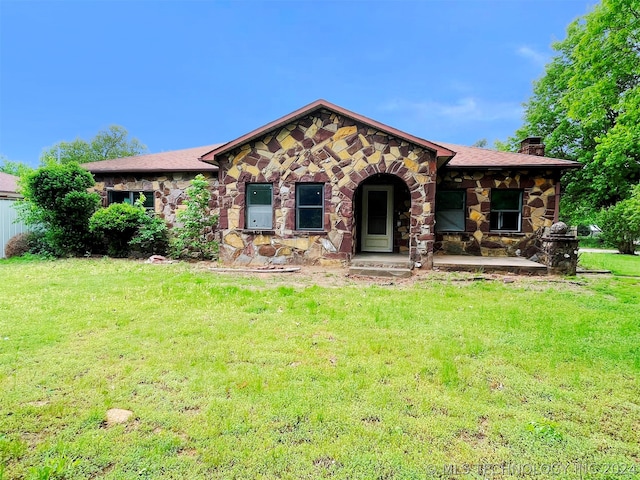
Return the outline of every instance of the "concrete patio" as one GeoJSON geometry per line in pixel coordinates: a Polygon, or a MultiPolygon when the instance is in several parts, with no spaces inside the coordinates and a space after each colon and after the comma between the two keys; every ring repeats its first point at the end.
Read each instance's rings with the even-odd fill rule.
{"type": "Polygon", "coordinates": [[[495,257],[479,256],[457,255],[439,255],[433,257],[433,266],[434,270],[447,271],[465,271],[500,272],[520,274],[528,274],[547,275],[547,267],[539,263],[531,261],[521,257],[495,257]]]}
{"type": "MultiPolygon", "coordinates": [[[[437,271],[468,271],[472,272],[526,274],[547,275],[547,266],[519,257],[496,257],[461,255],[435,255],[433,259],[433,269],[437,271]]],[[[394,253],[359,253],[352,258],[349,273],[354,275],[371,276],[402,277],[409,277],[413,266],[407,255],[394,253]]]]}

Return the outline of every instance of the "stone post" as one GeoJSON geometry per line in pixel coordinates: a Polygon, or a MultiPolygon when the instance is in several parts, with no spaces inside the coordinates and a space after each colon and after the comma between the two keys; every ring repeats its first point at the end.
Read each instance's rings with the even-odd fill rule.
{"type": "Polygon", "coordinates": [[[546,229],[541,239],[541,248],[543,264],[547,265],[548,274],[576,275],[578,255],[578,241],[575,229],[570,230],[564,222],[559,222],[546,229]]]}

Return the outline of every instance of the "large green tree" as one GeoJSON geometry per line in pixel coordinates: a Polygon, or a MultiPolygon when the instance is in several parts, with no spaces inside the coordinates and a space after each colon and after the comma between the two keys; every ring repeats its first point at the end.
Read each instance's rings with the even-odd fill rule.
{"type": "Polygon", "coordinates": [[[23,163],[10,160],[6,157],[4,155],[0,155],[0,172],[9,174],[20,177],[34,170],[29,166],[23,163]]]}
{"type": "Polygon", "coordinates": [[[534,84],[533,95],[525,105],[524,125],[506,142],[506,148],[516,150],[518,141],[529,135],[543,136],[547,147],[547,155],[580,161],[585,168],[566,174],[564,181],[566,187],[562,207],[563,217],[575,222],[593,218],[596,212],[630,196],[633,186],[640,181],[640,0],[602,0],[592,11],[569,25],[566,39],[552,45],[557,54],[546,67],[545,75],[534,84]]]}
{"type": "Polygon", "coordinates": [[[45,165],[58,162],[63,164],[74,162],[78,164],[138,155],[146,152],[148,148],[135,138],[130,138],[127,130],[123,126],[112,125],[108,129],[100,131],[89,141],[78,138],[70,142],[62,141],[45,150],[40,157],[41,164],[45,165]]]}

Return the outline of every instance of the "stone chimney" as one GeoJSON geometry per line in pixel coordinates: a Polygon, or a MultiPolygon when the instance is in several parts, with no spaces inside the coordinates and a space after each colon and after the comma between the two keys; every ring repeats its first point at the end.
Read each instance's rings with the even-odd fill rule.
{"type": "Polygon", "coordinates": [[[521,142],[521,146],[518,153],[520,153],[538,156],[544,156],[545,152],[545,146],[542,142],[542,137],[527,137],[521,142]]]}

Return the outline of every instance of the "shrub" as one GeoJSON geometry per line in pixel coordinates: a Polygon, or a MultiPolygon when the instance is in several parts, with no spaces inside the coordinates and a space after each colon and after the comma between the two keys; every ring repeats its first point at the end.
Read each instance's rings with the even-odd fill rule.
{"type": "Polygon", "coordinates": [[[191,185],[186,191],[185,209],[177,212],[177,220],[183,224],[174,228],[171,248],[172,256],[179,258],[204,259],[215,259],[218,255],[218,243],[215,239],[215,229],[217,225],[218,217],[210,212],[209,203],[211,196],[208,183],[203,175],[199,174],[192,180],[191,185]]]}
{"type": "Polygon", "coordinates": [[[51,164],[40,168],[26,175],[21,182],[21,192],[25,199],[18,204],[20,218],[37,231],[42,232],[42,239],[47,245],[46,249],[57,256],[73,254],[83,254],[92,249],[94,238],[89,229],[89,219],[98,207],[100,199],[98,194],[86,191],[95,184],[92,175],[77,164],[71,163],[63,165],[51,164]]]}
{"type": "Polygon", "coordinates": [[[165,255],[168,253],[169,245],[169,237],[167,225],[162,219],[151,215],[145,212],[145,214],[141,219],[141,223],[136,233],[128,243],[132,250],[137,251],[146,256],[154,254],[165,255]]]}
{"type": "Polygon", "coordinates": [[[19,233],[10,238],[6,244],[5,249],[5,254],[6,258],[18,257],[30,252],[31,248],[30,238],[32,234],[28,233],[19,233]]]}
{"type": "Polygon", "coordinates": [[[117,203],[95,212],[90,221],[90,230],[100,235],[109,256],[125,257],[134,251],[143,255],[156,254],[167,254],[169,243],[168,229],[164,220],[156,217],[145,209],[144,204],[146,198],[142,193],[134,205],[117,203]]]}
{"type": "Polygon", "coordinates": [[[91,231],[101,236],[104,240],[108,255],[116,257],[126,257],[129,253],[130,248],[129,243],[137,232],[143,221],[145,214],[144,210],[136,206],[124,203],[114,203],[95,212],[89,221],[89,227],[91,231]]]}
{"type": "Polygon", "coordinates": [[[602,210],[599,216],[599,224],[602,229],[602,236],[605,242],[610,245],[618,248],[619,252],[625,254],[634,254],[636,245],[635,244],[640,238],[640,183],[633,189],[631,198],[620,201],[614,205],[606,209],[602,210]]]}

